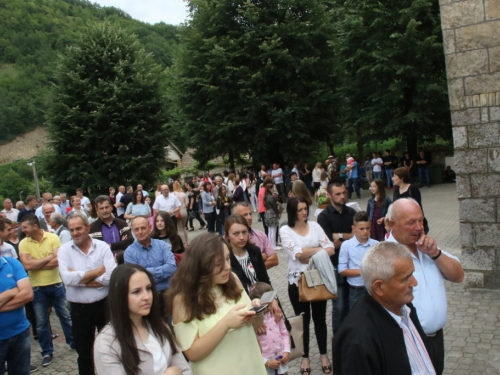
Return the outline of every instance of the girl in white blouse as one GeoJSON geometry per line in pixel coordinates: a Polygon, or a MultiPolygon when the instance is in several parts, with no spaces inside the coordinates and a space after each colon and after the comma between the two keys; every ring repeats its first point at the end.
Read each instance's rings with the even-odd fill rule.
{"type": "Polygon", "coordinates": [[[298,283],[301,272],[307,270],[309,259],[316,253],[324,249],[331,257],[334,253],[334,245],[328,238],[319,224],[307,220],[310,207],[302,197],[289,198],[287,205],[288,224],[279,230],[283,248],[287,251],[288,257],[289,285],[288,289],[290,301],[296,315],[304,312],[304,353],[301,365],[301,374],[310,375],[309,346],[309,327],[311,316],[311,309],[323,372],[328,375],[333,371],[327,354],[327,334],[326,315],[327,301],[311,302],[299,302],[299,296],[298,283]]]}

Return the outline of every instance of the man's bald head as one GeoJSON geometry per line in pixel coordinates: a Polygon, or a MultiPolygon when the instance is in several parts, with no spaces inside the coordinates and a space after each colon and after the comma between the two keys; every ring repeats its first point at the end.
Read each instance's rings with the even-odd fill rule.
{"type": "Polygon", "coordinates": [[[401,217],[403,212],[404,212],[408,209],[412,209],[416,206],[420,211],[421,209],[417,201],[412,198],[401,198],[392,203],[388,210],[387,218],[393,222],[397,222],[401,217]]]}

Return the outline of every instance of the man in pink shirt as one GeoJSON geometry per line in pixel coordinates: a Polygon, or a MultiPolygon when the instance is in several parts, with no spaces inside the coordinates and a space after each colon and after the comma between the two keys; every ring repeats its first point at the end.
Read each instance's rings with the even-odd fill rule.
{"type": "Polygon", "coordinates": [[[251,228],[253,219],[252,218],[252,211],[250,203],[246,202],[238,202],[233,208],[232,214],[237,214],[243,216],[246,220],[251,229],[250,234],[249,240],[253,243],[260,248],[264,262],[267,270],[273,267],[278,265],[278,258],[266,234],[259,230],[251,228]]]}

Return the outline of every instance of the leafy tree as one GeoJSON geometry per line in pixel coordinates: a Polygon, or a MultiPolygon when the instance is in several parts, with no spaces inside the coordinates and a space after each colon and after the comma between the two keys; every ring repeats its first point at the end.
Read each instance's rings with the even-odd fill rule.
{"type": "Polygon", "coordinates": [[[127,31],[108,22],[92,25],[74,47],[68,47],[56,69],[56,83],[52,102],[47,118],[53,154],[48,164],[55,185],[84,186],[89,191],[104,191],[109,186],[126,183],[153,183],[160,171],[166,145],[165,114],[161,89],[161,69],[141,47],[136,37],[127,31]]]}
{"type": "Polygon", "coordinates": [[[189,137],[191,145],[196,148],[195,159],[205,161],[215,156],[228,154],[232,166],[236,155],[249,153],[255,161],[280,161],[300,155],[309,155],[316,145],[330,130],[335,117],[335,91],[334,50],[330,43],[334,33],[333,24],[326,2],[321,0],[258,0],[254,1],[238,0],[190,0],[189,4],[192,20],[182,34],[183,49],[174,71],[178,73],[176,94],[181,112],[177,120],[177,124],[182,124],[189,137]]]}
{"type": "Polygon", "coordinates": [[[357,137],[359,149],[370,140],[382,140],[394,137],[400,137],[405,141],[409,151],[415,154],[418,141],[433,140],[437,135],[446,139],[451,137],[451,129],[439,9],[439,2],[435,0],[392,0],[388,1],[368,0],[337,0],[334,13],[336,31],[335,48],[338,53],[338,63],[345,74],[339,89],[345,107],[341,121],[357,137]]]}

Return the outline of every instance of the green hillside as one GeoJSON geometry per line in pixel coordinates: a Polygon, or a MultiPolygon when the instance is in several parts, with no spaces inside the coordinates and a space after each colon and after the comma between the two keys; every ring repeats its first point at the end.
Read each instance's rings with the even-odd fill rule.
{"type": "Polygon", "coordinates": [[[152,52],[157,63],[164,67],[170,66],[178,47],[178,27],[162,23],[151,25],[132,19],[128,14],[114,7],[105,7],[83,0],[0,0],[0,142],[4,142],[37,126],[44,122],[44,111],[50,99],[50,90],[54,67],[59,53],[64,53],[64,48],[80,37],[86,25],[106,19],[134,32],[147,52],[152,52]]]}

